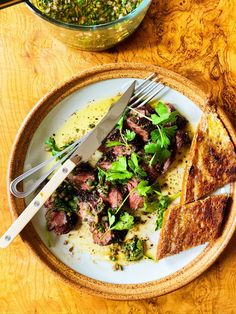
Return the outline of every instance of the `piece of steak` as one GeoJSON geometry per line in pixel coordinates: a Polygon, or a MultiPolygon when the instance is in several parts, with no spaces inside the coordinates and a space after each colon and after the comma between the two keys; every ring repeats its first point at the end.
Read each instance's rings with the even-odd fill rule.
{"type": "Polygon", "coordinates": [[[178,151],[185,145],[190,143],[190,139],[188,133],[183,130],[178,130],[176,133],[175,137],[176,145],[176,150],[178,151]]]}
{"type": "Polygon", "coordinates": [[[143,108],[139,108],[134,110],[136,110],[136,112],[130,112],[125,122],[126,126],[133,131],[145,142],[147,142],[149,138],[149,135],[150,131],[152,128],[153,127],[151,122],[143,116],[150,116],[149,111],[143,108]]]}
{"type": "Polygon", "coordinates": [[[64,211],[52,210],[48,210],[46,214],[47,227],[49,231],[53,231],[58,235],[65,234],[72,230],[75,226],[78,220],[78,218],[77,214],[73,212],[69,213],[67,213],[64,211]]]}
{"type": "MultiPolygon", "coordinates": [[[[137,191],[133,191],[130,195],[128,199],[129,201],[129,205],[131,209],[137,210],[138,208],[142,208],[144,205],[144,197],[140,196],[139,196],[137,191]]],[[[128,181],[127,186],[129,192],[130,192],[135,188],[136,188],[139,182],[138,181],[135,177],[134,179],[128,181]]]]}
{"type": "Polygon", "coordinates": [[[68,175],[68,179],[73,185],[75,187],[82,190],[87,191],[91,190],[93,188],[93,184],[95,180],[95,176],[93,172],[91,171],[82,171],[82,170],[76,174],[69,173],[71,174],[68,175]]]}
{"type": "Polygon", "coordinates": [[[93,241],[96,245],[97,244],[101,246],[105,246],[108,245],[114,241],[115,235],[113,231],[111,230],[109,230],[108,223],[106,222],[101,225],[98,224],[94,226],[90,229],[92,233],[93,241]]]}
{"type": "Polygon", "coordinates": [[[79,210],[78,213],[82,220],[88,222],[89,224],[93,222],[97,222],[98,220],[98,215],[104,211],[105,205],[102,198],[98,196],[97,197],[91,198],[92,199],[86,201],[82,201],[78,202],[78,206],[79,210]]]}
{"type": "Polygon", "coordinates": [[[118,189],[118,188],[113,187],[106,193],[105,193],[100,189],[98,189],[98,192],[101,197],[105,202],[109,203],[110,207],[113,209],[118,208],[121,204],[123,200],[123,198],[122,194],[118,189]]]}

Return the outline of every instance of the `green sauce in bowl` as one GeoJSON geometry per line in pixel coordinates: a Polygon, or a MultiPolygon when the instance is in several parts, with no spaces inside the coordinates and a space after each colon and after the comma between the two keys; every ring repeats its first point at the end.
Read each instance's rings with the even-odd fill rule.
{"type": "Polygon", "coordinates": [[[139,6],[142,1],[143,0],[79,0],[37,0],[37,6],[41,12],[54,19],[60,21],[67,23],[81,25],[98,25],[108,23],[119,19],[125,16],[131,12],[139,6]]]}

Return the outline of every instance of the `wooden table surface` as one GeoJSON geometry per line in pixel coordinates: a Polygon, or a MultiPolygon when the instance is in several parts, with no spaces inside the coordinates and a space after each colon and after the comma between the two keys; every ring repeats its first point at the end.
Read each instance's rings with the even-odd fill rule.
{"type": "MultiPolygon", "coordinates": [[[[118,47],[102,53],[83,52],[67,47],[51,37],[47,30],[42,27],[42,22],[23,4],[0,11],[0,104],[1,108],[0,129],[0,173],[1,208],[0,215],[0,234],[2,234],[12,221],[7,200],[6,185],[7,164],[11,147],[18,129],[27,114],[38,100],[51,88],[80,71],[96,65],[114,62],[138,62],[155,64],[173,70],[190,79],[227,109],[231,118],[235,121],[236,105],[236,4],[235,0],[161,0],[153,2],[147,16],[138,31],[118,47]]],[[[236,279],[235,275],[236,263],[235,234],[224,252],[211,268],[191,283],[179,290],[161,297],[143,301],[117,302],[82,294],[61,282],[32,254],[18,237],[9,248],[0,251],[0,313],[152,313],[236,313],[236,279]]]]}

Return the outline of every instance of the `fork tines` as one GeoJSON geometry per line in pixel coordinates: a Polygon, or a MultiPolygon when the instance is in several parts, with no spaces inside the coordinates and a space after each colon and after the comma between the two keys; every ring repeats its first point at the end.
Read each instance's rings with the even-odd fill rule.
{"type": "Polygon", "coordinates": [[[147,103],[152,99],[166,87],[162,83],[157,81],[158,80],[157,73],[153,73],[145,79],[135,90],[134,94],[130,100],[129,107],[130,109],[135,108],[137,108],[143,106],[147,103]]]}

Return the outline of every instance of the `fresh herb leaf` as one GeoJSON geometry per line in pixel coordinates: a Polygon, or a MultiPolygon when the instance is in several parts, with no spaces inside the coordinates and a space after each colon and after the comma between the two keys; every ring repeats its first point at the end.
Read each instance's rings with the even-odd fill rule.
{"type": "Polygon", "coordinates": [[[136,153],[132,153],[130,159],[128,160],[128,164],[130,168],[136,175],[141,175],[139,176],[143,177],[147,176],[146,172],[139,166],[139,158],[137,154],[136,153]]]}
{"type": "Polygon", "coordinates": [[[157,209],[156,226],[155,230],[159,230],[162,226],[164,218],[165,213],[170,203],[170,199],[168,195],[162,195],[157,199],[159,200],[157,209]]]}
{"type": "Polygon", "coordinates": [[[127,161],[125,156],[120,156],[118,160],[112,163],[110,168],[107,170],[106,175],[106,180],[108,181],[123,180],[130,179],[133,175],[132,173],[127,170],[127,161]]]}
{"type": "Polygon", "coordinates": [[[155,105],[155,110],[157,114],[152,114],[151,117],[152,123],[155,125],[164,125],[168,123],[172,123],[175,122],[177,117],[178,113],[176,110],[170,113],[167,106],[162,102],[158,102],[156,106],[155,105]]]}
{"type": "Polygon", "coordinates": [[[152,192],[152,187],[148,185],[148,181],[144,180],[142,180],[142,182],[141,180],[137,186],[137,191],[139,196],[147,196],[147,194],[152,192]]]}
{"type": "Polygon", "coordinates": [[[161,146],[156,143],[147,143],[144,147],[145,153],[151,154],[155,154],[159,149],[160,147],[161,146]]]}
{"type": "MultiPolygon", "coordinates": [[[[48,151],[51,152],[52,156],[54,156],[72,144],[72,142],[69,143],[60,148],[61,147],[58,147],[56,143],[54,138],[52,137],[50,137],[46,139],[44,143],[45,143],[46,146],[48,151]]],[[[64,154],[62,154],[62,155],[57,158],[60,159],[64,157],[64,154]]]]}
{"type": "Polygon", "coordinates": [[[148,213],[152,213],[156,211],[158,207],[158,201],[156,200],[153,201],[149,200],[151,199],[145,198],[144,205],[144,212],[148,213]]]}
{"type": "Polygon", "coordinates": [[[112,214],[110,210],[108,210],[108,215],[109,227],[112,228],[110,227],[114,224],[115,220],[115,215],[112,214]]]}
{"type": "Polygon", "coordinates": [[[127,142],[129,142],[133,140],[135,138],[136,134],[134,131],[131,131],[127,129],[125,133],[124,134],[124,138],[125,138],[127,142]]]}
{"type": "Polygon", "coordinates": [[[100,185],[103,185],[106,178],[106,172],[100,168],[98,167],[97,166],[98,174],[98,180],[100,185]]]}
{"type": "Polygon", "coordinates": [[[156,225],[156,229],[154,230],[157,230],[161,228],[163,223],[164,217],[166,210],[171,203],[177,198],[179,197],[181,193],[178,193],[170,196],[168,195],[164,195],[159,192],[156,192],[156,193],[158,196],[158,205],[157,210],[156,225]]]}
{"type": "Polygon", "coordinates": [[[174,126],[168,127],[163,128],[163,130],[168,137],[170,138],[174,137],[177,130],[177,126],[176,125],[172,125],[174,126]]]}
{"type": "Polygon", "coordinates": [[[159,116],[162,116],[169,113],[168,111],[168,107],[162,102],[160,100],[160,103],[159,101],[155,107],[156,114],[157,112],[159,116]]]}
{"type": "Polygon", "coordinates": [[[133,175],[132,173],[127,171],[128,172],[116,172],[108,171],[106,176],[106,180],[109,181],[123,180],[130,179],[133,175]]]}
{"type": "Polygon", "coordinates": [[[124,120],[124,116],[122,116],[116,125],[116,128],[121,131],[122,131],[123,127],[124,120]]]}
{"type": "Polygon", "coordinates": [[[167,160],[171,155],[171,153],[168,149],[164,148],[166,149],[163,149],[158,152],[158,157],[157,155],[158,161],[163,162],[167,160]]]}
{"type": "Polygon", "coordinates": [[[127,161],[125,156],[120,156],[117,161],[116,161],[112,163],[110,169],[108,170],[115,172],[123,172],[127,170],[127,161]]]}
{"type": "Polygon", "coordinates": [[[57,146],[54,138],[52,137],[50,137],[46,139],[45,142],[44,142],[48,149],[52,154],[53,156],[57,154],[63,150],[57,146]]]}
{"type": "Polygon", "coordinates": [[[117,141],[109,141],[106,143],[106,147],[107,147],[110,148],[108,147],[120,146],[124,146],[125,144],[121,142],[117,141]]]}
{"type": "MultiPolygon", "coordinates": [[[[120,217],[119,219],[114,226],[109,229],[112,230],[128,230],[132,228],[134,224],[134,217],[128,213],[126,212],[124,212],[120,217]]],[[[113,222],[113,217],[112,220],[113,222]]]]}

